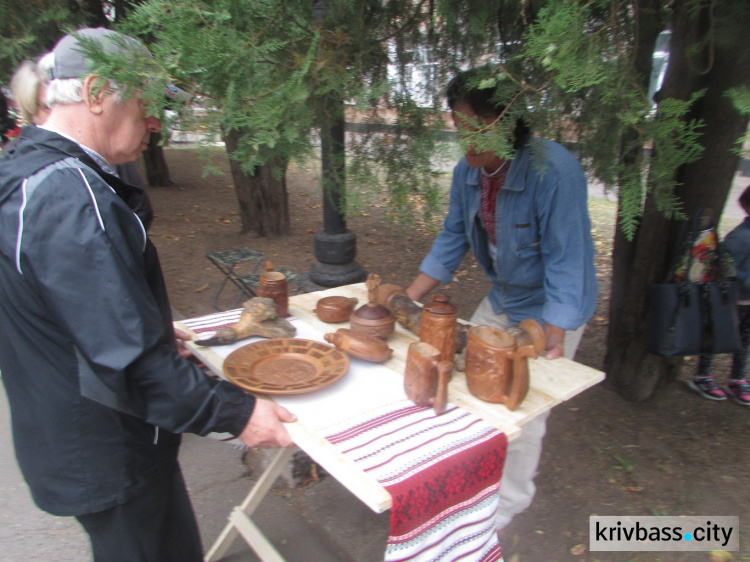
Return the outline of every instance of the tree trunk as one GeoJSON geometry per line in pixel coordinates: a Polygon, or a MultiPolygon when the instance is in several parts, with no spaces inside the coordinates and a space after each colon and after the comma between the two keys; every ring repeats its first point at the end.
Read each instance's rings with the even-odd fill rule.
{"type": "Polygon", "coordinates": [[[286,183],[286,172],[287,160],[281,157],[275,157],[262,166],[257,166],[250,175],[241,169],[241,163],[234,156],[237,151],[240,132],[233,129],[223,137],[229,157],[230,165],[240,212],[242,233],[253,231],[259,236],[280,236],[289,234],[290,224],[286,183]]]}
{"type": "MultiPolygon", "coordinates": [[[[738,137],[747,129],[747,118],[741,117],[724,94],[727,88],[748,83],[750,72],[749,57],[738,57],[736,50],[728,49],[717,43],[711,55],[699,61],[690,49],[708,28],[709,13],[701,13],[695,18],[690,18],[685,1],[675,3],[670,59],[662,96],[687,100],[693,92],[706,88],[706,94],[694,107],[689,119],[703,119],[701,143],[705,149],[700,160],[679,169],[676,175],[683,184],[679,191],[685,203],[684,210],[687,215],[704,206],[720,211],[725,203],[740,157],[731,150],[738,137]]],[[[613,257],[613,281],[608,348],[606,359],[607,383],[627,399],[642,400],[649,398],[677,376],[682,363],[681,358],[667,359],[650,354],[646,350],[649,326],[650,287],[654,283],[663,282],[668,274],[681,222],[666,220],[656,208],[653,198],[647,196],[642,220],[635,239],[628,243],[618,227],[613,257]],[[665,241],[656,245],[654,240],[665,241]]]]}
{"type": "Polygon", "coordinates": [[[143,155],[148,185],[156,187],[157,186],[164,187],[173,185],[164,155],[163,148],[159,143],[161,138],[161,133],[152,133],[150,137],[148,148],[143,153],[143,155]]]}

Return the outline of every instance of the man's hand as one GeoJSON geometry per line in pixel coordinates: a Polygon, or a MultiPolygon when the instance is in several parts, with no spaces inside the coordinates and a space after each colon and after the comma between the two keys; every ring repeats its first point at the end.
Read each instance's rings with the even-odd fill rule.
{"type": "Polygon", "coordinates": [[[564,343],[565,329],[546,323],[544,329],[546,340],[546,350],[545,359],[555,359],[564,355],[564,343]]]}
{"type": "Polygon", "coordinates": [[[407,295],[414,301],[418,301],[438,285],[439,281],[430,277],[423,273],[419,273],[418,275],[407,290],[407,295]]]}
{"type": "Polygon", "coordinates": [[[181,356],[187,359],[191,358],[193,354],[184,344],[184,342],[192,340],[192,337],[184,331],[174,327],[175,338],[177,343],[178,351],[181,356]]]}
{"type": "Polygon", "coordinates": [[[268,400],[257,398],[255,408],[244,430],[238,437],[248,447],[274,448],[287,447],[292,444],[292,440],[282,422],[293,422],[297,420],[296,416],[283,407],[268,400]]]}

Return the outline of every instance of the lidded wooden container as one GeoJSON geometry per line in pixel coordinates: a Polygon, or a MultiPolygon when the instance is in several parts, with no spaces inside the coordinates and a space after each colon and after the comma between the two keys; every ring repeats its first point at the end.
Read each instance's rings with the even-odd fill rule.
{"type": "Polygon", "coordinates": [[[353,297],[351,298],[343,296],[330,296],[319,299],[316,304],[315,313],[321,321],[332,323],[338,323],[348,321],[355,306],[358,302],[358,299],[353,297]]]}
{"type": "Polygon", "coordinates": [[[455,362],[456,340],[457,308],[450,302],[450,297],[444,294],[436,294],[431,301],[424,305],[421,320],[419,336],[421,341],[429,344],[441,351],[440,361],[455,362]]]}
{"type": "Polygon", "coordinates": [[[350,317],[351,330],[357,331],[372,335],[385,340],[392,334],[395,328],[395,317],[393,313],[383,305],[377,303],[377,289],[380,285],[380,277],[375,274],[370,274],[366,283],[368,288],[368,303],[355,310],[350,317]]]}

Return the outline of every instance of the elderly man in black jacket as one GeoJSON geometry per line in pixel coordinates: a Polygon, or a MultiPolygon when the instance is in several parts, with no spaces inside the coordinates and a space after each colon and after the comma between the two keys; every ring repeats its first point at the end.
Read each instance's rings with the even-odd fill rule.
{"type": "Polygon", "coordinates": [[[45,127],[27,127],[9,154],[0,161],[0,369],[9,400],[17,458],[37,506],[53,514],[75,516],[90,535],[95,561],[202,561],[199,533],[177,460],[181,433],[230,432],[249,446],[274,447],[292,444],[282,422],[294,421],[294,416],[279,406],[247,394],[231,383],[214,381],[177,352],[166,291],[156,251],[130,204],[139,189],[117,178],[112,166],[134,160],[147,145],[149,134],[162,128],[158,119],[147,114],[137,91],[127,98],[113,81],[99,88],[99,78],[91,74],[82,36],[107,51],[126,54],[143,48],[133,39],[102,28],[80,30],[57,43],[48,96],[52,109],[45,127]]]}

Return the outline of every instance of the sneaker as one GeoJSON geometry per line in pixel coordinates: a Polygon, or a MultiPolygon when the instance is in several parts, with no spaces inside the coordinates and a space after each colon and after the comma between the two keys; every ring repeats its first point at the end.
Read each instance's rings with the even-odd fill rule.
{"type": "Polygon", "coordinates": [[[750,406],[750,384],[745,380],[731,380],[728,385],[728,392],[730,397],[739,404],[745,406],[750,406]]]}
{"type": "Polygon", "coordinates": [[[712,376],[708,375],[709,376],[696,377],[689,381],[688,386],[709,400],[722,401],[727,399],[725,392],[719,387],[712,376]]]}

